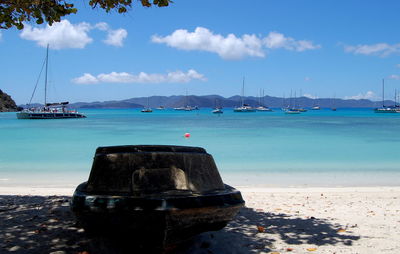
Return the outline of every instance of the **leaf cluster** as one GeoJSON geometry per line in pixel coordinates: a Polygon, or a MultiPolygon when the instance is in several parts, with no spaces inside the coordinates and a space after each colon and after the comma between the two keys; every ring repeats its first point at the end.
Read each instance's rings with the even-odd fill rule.
{"type": "MultiPolygon", "coordinates": [[[[18,29],[24,29],[24,22],[28,22],[33,21],[39,24],[46,22],[51,25],[55,22],[61,21],[61,18],[68,15],[77,13],[78,9],[74,8],[74,4],[69,2],[73,0],[0,0],[0,29],[8,29],[15,26],[18,29]]],[[[132,7],[133,0],[89,0],[89,5],[93,8],[100,8],[108,12],[115,10],[119,13],[124,13],[128,11],[128,9],[132,7]]],[[[160,7],[168,6],[173,1],[169,0],[137,0],[141,2],[142,6],[151,7],[152,5],[160,7]]]]}

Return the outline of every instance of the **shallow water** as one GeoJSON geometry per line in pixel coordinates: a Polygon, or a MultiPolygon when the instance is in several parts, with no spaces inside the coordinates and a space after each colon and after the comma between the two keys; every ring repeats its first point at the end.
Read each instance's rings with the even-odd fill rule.
{"type": "Polygon", "coordinates": [[[237,185],[298,186],[319,186],[400,185],[400,158],[398,148],[400,141],[399,129],[400,123],[400,114],[376,114],[370,109],[339,109],[335,112],[329,110],[311,111],[297,115],[288,115],[279,110],[274,112],[236,113],[226,108],[223,115],[212,114],[210,109],[187,112],[169,110],[141,113],[139,109],[88,109],[80,111],[88,115],[87,119],[43,120],[18,120],[14,113],[0,113],[0,186],[15,185],[34,185],[47,186],[74,185],[88,178],[95,149],[99,146],[141,144],[162,144],[200,146],[206,148],[213,156],[225,181],[237,185]],[[191,138],[184,138],[184,133],[191,133],[191,138]]]}

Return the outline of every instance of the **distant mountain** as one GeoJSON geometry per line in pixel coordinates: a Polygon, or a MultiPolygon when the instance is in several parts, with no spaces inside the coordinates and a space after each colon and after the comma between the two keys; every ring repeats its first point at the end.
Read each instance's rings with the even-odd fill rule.
{"type": "Polygon", "coordinates": [[[0,112],[12,112],[17,111],[18,108],[16,104],[13,99],[9,95],[5,93],[0,89],[0,112]]]}
{"type": "MultiPolygon", "coordinates": [[[[181,96],[156,96],[132,98],[118,101],[90,102],[79,102],[70,104],[72,108],[141,108],[146,107],[148,103],[151,108],[155,108],[161,106],[168,108],[182,107],[188,105],[202,108],[206,107],[210,108],[216,105],[228,108],[240,106],[241,102],[241,96],[236,95],[231,97],[226,98],[218,95],[211,95],[199,96],[193,95],[185,96],[179,95],[181,96]]],[[[260,103],[272,108],[280,108],[284,106],[292,105],[307,108],[319,105],[322,108],[328,108],[332,107],[341,108],[372,108],[381,106],[382,102],[371,101],[365,99],[357,100],[351,99],[347,100],[341,99],[324,98],[318,99],[312,99],[307,97],[293,98],[286,98],[267,96],[261,98],[249,96],[243,98],[244,103],[253,106],[258,106],[260,103]]],[[[385,105],[394,105],[394,101],[389,100],[385,101],[385,105]]]]}

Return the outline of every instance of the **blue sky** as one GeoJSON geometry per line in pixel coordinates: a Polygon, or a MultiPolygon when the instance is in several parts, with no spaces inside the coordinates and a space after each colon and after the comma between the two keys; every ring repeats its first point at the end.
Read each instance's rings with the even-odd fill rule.
{"type": "MultiPolygon", "coordinates": [[[[400,22],[400,1],[358,1],[344,0],[340,1],[282,0],[278,1],[176,0],[171,6],[164,8],[143,8],[137,3],[126,15],[108,14],[101,10],[93,10],[82,1],[77,1],[78,14],[66,17],[62,22],[51,27],[27,24],[24,30],[0,30],[0,89],[11,95],[19,105],[28,102],[38,77],[45,54],[45,44],[50,43],[49,95],[48,101],[97,101],[126,99],[134,97],[157,95],[177,95],[186,93],[198,95],[219,94],[226,97],[240,94],[243,76],[246,81],[245,95],[257,96],[260,89],[264,89],[266,95],[287,97],[291,91],[311,97],[362,98],[377,100],[381,98],[381,81],[385,78],[386,98],[393,98],[395,89],[400,89],[400,36],[398,29],[400,22]]],[[[43,102],[43,86],[41,82],[33,102],[43,102]]]]}

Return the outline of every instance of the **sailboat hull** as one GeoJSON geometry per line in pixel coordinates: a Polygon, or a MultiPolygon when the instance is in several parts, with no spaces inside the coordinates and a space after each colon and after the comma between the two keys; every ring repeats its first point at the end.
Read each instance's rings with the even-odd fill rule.
{"type": "Polygon", "coordinates": [[[17,114],[17,118],[20,119],[57,119],[76,118],[86,118],[86,116],[82,114],[78,113],[68,112],[62,113],[42,112],[18,112],[17,114]]]}

